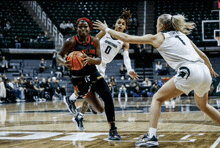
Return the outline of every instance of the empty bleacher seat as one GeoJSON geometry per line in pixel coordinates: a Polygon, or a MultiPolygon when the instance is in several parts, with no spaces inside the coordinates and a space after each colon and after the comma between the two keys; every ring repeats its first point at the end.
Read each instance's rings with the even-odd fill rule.
{"type": "MultiPolygon", "coordinates": [[[[155,0],[155,16],[156,18],[162,14],[166,13],[169,14],[173,15],[178,14],[184,14],[188,20],[186,21],[192,21],[196,23],[196,28],[201,29],[198,31],[193,31],[192,34],[194,36],[200,36],[200,40],[198,40],[198,37],[190,38],[195,42],[197,42],[197,46],[203,46],[205,42],[202,41],[202,37],[201,28],[202,20],[207,20],[205,19],[212,20],[217,20],[218,18],[218,13],[212,12],[211,14],[211,11],[213,7],[213,1],[202,1],[195,3],[191,1],[161,1],[157,0],[156,2],[155,0]]],[[[217,24],[216,26],[214,22],[211,26],[208,22],[206,25],[205,23],[205,30],[209,30],[208,34],[213,34],[213,29],[218,27],[218,26],[217,24]]],[[[216,44],[208,43],[204,45],[212,46],[216,46],[216,44]]],[[[206,34],[205,36],[206,40],[208,36],[206,34]]]]}
{"type": "Polygon", "coordinates": [[[21,2],[17,1],[6,1],[4,0],[4,5],[0,5],[0,9],[4,10],[6,11],[2,11],[3,16],[2,20],[6,21],[6,16],[8,15],[9,11],[14,19],[15,23],[16,24],[12,24],[12,26],[10,30],[5,33],[4,38],[5,36],[3,43],[4,41],[4,45],[0,45],[1,48],[3,46],[9,48],[13,48],[14,46],[14,45],[10,43],[12,38],[14,38],[15,35],[19,36],[21,39],[27,37],[35,38],[38,36],[28,36],[27,32],[32,32],[34,28],[39,32],[37,33],[41,32],[42,33],[43,31],[38,25],[37,23],[28,12],[21,2]]]}
{"type": "MultiPolygon", "coordinates": [[[[137,2],[134,2],[127,4],[127,2],[121,2],[123,3],[115,2],[107,2],[103,1],[99,2],[86,2],[82,1],[78,2],[73,2],[69,1],[68,3],[66,0],[64,4],[64,2],[56,10],[56,15],[52,15],[53,13],[52,8],[56,2],[50,1],[52,5],[47,5],[46,1],[37,1],[41,6],[43,8],[47,7],[49,9],[45,9],[45,11],[52,21],[53,19],[53,23],[57,25],[57,26],[59,30],[60,20],[65,20],[66,22],[70,20],[69,15],[70,17],[69,12],[73,15],[71,15],[72,19],[71,20],[75,25],[75,22],[78,18],[83,17],[87,17],[93,19],[92,21],[98,20],[105,21],[103,20],[108,20],[110,21],[114,19],[114,23],[119,16],[122,12],[122,8],[126,8],[133,11],[130,12],[132,13],[136,13],[138,8],[133,6],[137,6],[137,2]],[[108,14],[112,14],[112,16],[109,15],[106,16],[107,12],[108,14]],[[67,9],[68,7],[68,12],[64,10],[67,9]],[[62,17],[57,17],[59,15],[62,17]],[[65,9],[63,10],[61,8],[63,8],[65,9]],[[107,16],[109,17],[108,19],[107,16]]],[[[136,35],[136,30],[132,29],[135,33],[136,35]]],[[[64,33],[61,31],[60,29],[61,33],[64,33]]],[[[66,38],[68,35],[67,33],[66,38]]]]}

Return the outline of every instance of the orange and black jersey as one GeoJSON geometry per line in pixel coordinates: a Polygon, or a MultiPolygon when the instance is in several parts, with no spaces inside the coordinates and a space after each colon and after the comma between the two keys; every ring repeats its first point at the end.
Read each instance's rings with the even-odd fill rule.
{"type": "MultiPolygon", "coordinates": [[[[90,36],[88,36],[88,40],[87,42],[83,44],[84,43],[80,42],[78,36],[76,35],[77,36],[73,36],[73,37],[76,42],[76,44],[73,50],[72,48],[68,54],[72,52],[73,51],[83,51],[87,56],[94,57],[96,56],[96,45],[95,43],[90,36]]],[[[78,76],[84,76],[89,75],[97,71],[96,66],[94,64],[88,63],[87,64],[83,69],[82,69],[78,71],[70,70],[71,75],[78,76]]]]}

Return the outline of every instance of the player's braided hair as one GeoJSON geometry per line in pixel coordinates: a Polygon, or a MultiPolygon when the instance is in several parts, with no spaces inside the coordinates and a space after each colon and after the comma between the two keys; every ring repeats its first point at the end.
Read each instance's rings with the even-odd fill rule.
{"type": "Polygon", "coordinates": [[[128,26],[131,22],[130,17],[131,19],[132,15],[130,12],[131,11],[126,9],[128,8],[124,9],[123,7],[123,12],[121,16],[120,15],[118,19],[124,19],[126,23],[126,30],[128,30],[128,26]]]}

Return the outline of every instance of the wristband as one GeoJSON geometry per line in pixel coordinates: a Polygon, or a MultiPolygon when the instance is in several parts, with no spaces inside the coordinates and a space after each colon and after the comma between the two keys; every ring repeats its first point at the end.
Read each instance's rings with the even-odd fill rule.
{"type": "Polygon", "coordinates": [[[104,32],[109,33],[107,32],[111,30],[112,29],[108,28],[104,30],[106,31],[104,32]]]}

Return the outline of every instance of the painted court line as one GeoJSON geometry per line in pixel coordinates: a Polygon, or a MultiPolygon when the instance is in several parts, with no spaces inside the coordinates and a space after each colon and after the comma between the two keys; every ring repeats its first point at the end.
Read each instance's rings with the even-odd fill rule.
{"type": "Polygon", "coordinates": [[[210,148],[216,148],[216,145],[217,147],[220,142],[220,137],[219,137],[210,148]]]}
{"type": "MultiPolygon", "coordinates": [[[[106,139],[102,139],[109,142],[117,143],[130,142],[135,142],[137,141],[129,140],[122,140],[118,141],[108,140],[108,138],[104,138],[106,139]]],[[[189,140],[185,141],[157,141],[160,143],[161,142],[165,143],[168,142],[166,143],[171,142],[194,142],[194,140],[190,141],[192,140],[189,140]]]]}
{"type": "Polygon", "coordinates": [[[188,141],[157,141],[160,142],[165,142],[163,143],[168,142],[195,142],[190,140],[188,141]]]}
{"type": "Polygon", "coordinates": [[[191,136],[192,135],[187,135],[182,138],[181,139],[181,140],[185,140],[191,136]]]}

